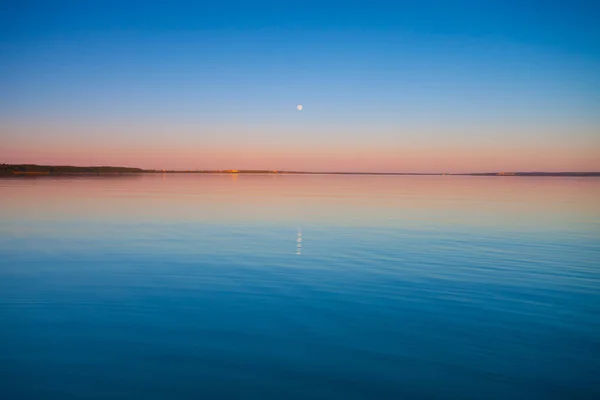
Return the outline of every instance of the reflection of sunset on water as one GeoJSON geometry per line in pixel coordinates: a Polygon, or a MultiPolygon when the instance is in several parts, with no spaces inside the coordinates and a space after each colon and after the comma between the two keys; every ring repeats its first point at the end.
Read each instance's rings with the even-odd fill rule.
{"type": "Polygon", "coordinates": [[[384,226],[393,226],[419,219],[435,224],[484,225],[507,225],[526,226],[567,217],[590,222],[598,218],[600,211],[597,200],[600,196],[600,180],[593,178],[568,178],[462,177],[446,176],[372,176],[294,175],[182,174],[134,176],[82,178],[18,179],[2,181],[3,212],[8,217],[22,214],[47,218],[51,215],[80,215],[90,219],[139,219],[151,214],[155,219],[181,221],[227,221],[233,218],[237,219],[282,222],[299,220],[309,222],[328,221],[341,225],[374,224],[384,226]],[[38,193],[43,193],[44,207],[40,208],[38,200],[27,195],[33,186],[38,193]]]}

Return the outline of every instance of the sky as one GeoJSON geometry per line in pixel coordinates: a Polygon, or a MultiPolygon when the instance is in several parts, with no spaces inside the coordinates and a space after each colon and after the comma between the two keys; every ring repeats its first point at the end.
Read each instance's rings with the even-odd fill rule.
{"type": "Polygon", "coordinates": [[[264,169],[318,171],[425,172],[556,171],[600,171],[600,3],[592,0],[388,1],[384,2],[278,1],[65,1],[0,0],[0,162],[69,165],[112,165],[162,169],[264,169]]]}

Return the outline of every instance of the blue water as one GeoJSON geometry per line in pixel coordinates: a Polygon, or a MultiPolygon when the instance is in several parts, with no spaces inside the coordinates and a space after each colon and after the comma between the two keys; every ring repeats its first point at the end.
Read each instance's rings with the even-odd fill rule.
{"type": "Polygon", "coordinates": [[[600,180],[569,178],[297,176],[149,175],[141,177],[0,179],[0,398],[5,399],[238,399],[600,399],[600,180]]]}

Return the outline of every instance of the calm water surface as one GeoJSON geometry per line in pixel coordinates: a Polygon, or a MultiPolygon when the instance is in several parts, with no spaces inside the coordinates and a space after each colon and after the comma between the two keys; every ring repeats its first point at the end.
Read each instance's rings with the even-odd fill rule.
{"type": "Polygon", "coordinates": [[[600,178],[572,178],[223,175],[146,175],[140,176],[0,179],[0,398],[5,399],[238,399],[600,399],[600,178]]]}

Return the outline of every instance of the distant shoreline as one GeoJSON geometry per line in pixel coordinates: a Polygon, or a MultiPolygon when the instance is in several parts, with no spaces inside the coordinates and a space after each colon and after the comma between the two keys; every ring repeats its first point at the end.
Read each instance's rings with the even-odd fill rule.
{"type": "Polygon", "coordinates": [[[269,174],[336,175],[366,175],[389,176],[506,176],[529,177],[600,177],[600,172],[496,172],[474,173],[419,173],[387,172],[383,173],[373,172],[319,172],[264,170],[162,170],[106,166],[57,166],[26,164],[0,164],[0,176],[59,176],[69,175],[82,176],[105,175],[158,174],[269,174]]]}

